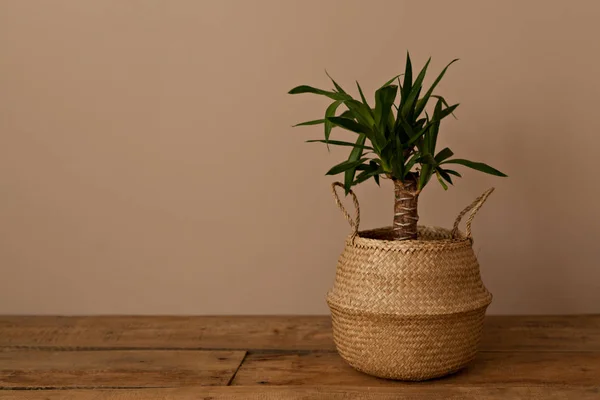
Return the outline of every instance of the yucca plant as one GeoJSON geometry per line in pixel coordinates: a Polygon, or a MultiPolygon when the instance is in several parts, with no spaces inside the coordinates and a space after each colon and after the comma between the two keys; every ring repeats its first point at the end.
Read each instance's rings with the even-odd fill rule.
{"type": "Polygon", "coordinates": [[[436,147],[441,121],[455,111],[459,104],[450,105],[442,96],[434,95],[434,90],[454,60],[445,67],[427,91],[423,94],[423,83],[431,58],[424,66],[414,80],[410,56],[407,52],[405,72],[391,79],[376,91],[374,108],[369,105],[360,85],[356,82],[360,99],[355,99],[328,75],[335,88],[329,91],[303,85],[290,89],[289,94],[310,93],[325,96],[334,100],[326,109],[324,118],[301,123],[294,126],[324,124],[324,139],[308,140],[308,142],[318,142],[332,145],[352,147],[348,159],[332,167],[326,175],[344,174],[344,186],[347,194],[351,187],[372,178],[379,184],[381,176],[393,180],[395,191],[393,230],[395,240],[417,239],[418,205],[419,194],[434,175],[446,191],[454,176],[461,177],[458,172],[450,168],[453,164],[465,166],[483,172],[502,177],[506,175],[486,164],[453,157],[453,152],[447,147],[436,153],[436,147]],[[355,143],[329,139],[333,127],[339,127],[357,134],[355,143]],[[431,116],[426,109],[430,99],[436,100],[431,116]],[[338,115],[338,109],[343,105],[346,109],[338,115]]]}

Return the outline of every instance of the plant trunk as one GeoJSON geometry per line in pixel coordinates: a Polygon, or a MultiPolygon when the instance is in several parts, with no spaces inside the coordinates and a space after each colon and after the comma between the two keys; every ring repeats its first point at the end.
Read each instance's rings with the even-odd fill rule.
{"type": "Polygon", "coordinates": [[[418,205],[418,197],[416,180],[409,180],[405,182],[394,180],[395,194],[393,232],[393,240],[417,240],[418,205]]]}

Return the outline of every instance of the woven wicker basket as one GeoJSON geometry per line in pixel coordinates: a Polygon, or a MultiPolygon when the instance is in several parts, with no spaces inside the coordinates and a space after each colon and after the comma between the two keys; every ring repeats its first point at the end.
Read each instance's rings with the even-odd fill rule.
{"type": "Polygon", "coordinates": [[[482,283],[478,263],[472,248],[471,223],[476,213],[494,189],[489,190],[459,214],[452,230],[440,228],[419,227],[419,240],[390,241],[391,227],[359,232],[360,215],[357,197],[352,193],[357,213],[354,221],[342,206],[335,189],[341,183],[334,183],[333,192],[337,203],[353,228],[352,234],[347,238],[345,248],[339,259],[333,288],[328,294],[327,301],[332,313],[333,335],[338,352],[351,366],[365,373],[384,378],[407,380],[425,380],[449,374],[466,366],[475,356],[482,332],[484,316],[492,297],[482,283]],[[465,234],[457,230],[460,219],[470,211],[465,234]]]}

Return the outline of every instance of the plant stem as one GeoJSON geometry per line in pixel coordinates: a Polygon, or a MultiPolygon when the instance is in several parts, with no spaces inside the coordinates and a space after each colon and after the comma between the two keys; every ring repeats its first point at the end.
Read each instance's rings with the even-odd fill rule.
{"type": "Polygon", "coordinates": [[[417,240],[417,223],[419,218],[418,213],[418,202],[417,181],[411,177],[405,182],[398,180],[393,180],[394,184],[394,188],[395,200],[394,207],[393,236],[394,240],[417,240]]]}

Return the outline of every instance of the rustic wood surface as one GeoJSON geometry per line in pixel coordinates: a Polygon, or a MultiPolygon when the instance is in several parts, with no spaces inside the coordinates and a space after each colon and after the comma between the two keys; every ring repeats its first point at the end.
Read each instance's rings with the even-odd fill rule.
{"type": "MultiPolygon", "coordinates": [[[[13,346],[36,347],[133,349],[219,349],[295,351],[302,350],[335,351],[331,330],[331,321],[329,316],[299,317],[277,317],[273,316],[255,317],[181,317],[177,316],[161,317],[142,316],[94,317],[58,317],[44,316],[38,317],[0,316],[0,347],[13,346]]],[[[557,351],[600,351],[600,315],[584,316],[488,316],[481,348],[488,351],[542,350],[557,351]]]]}
{"type": "Polygon", "coordinates": [[[480,353],[470,367],[449,377],[421,383],[404,383],[375,378],[353,370],[335,353],[329,317],[38,317],[0,316],[0,399],[31,400],[80,399],[84,400],[129,399],[233,399],[446,399],[600,399],[600,316],[496,316],[487,318],[480,353]]]}
{"type": "Polygon", "coordinates": [[[331,332],[331,322],[329,317],[215,317],[211,316],[195,317],[156,317],[137,316],[133,317],[0,317],[0,346],[33,346],[79,348],[172,349],[238,349],[242,350],[255,349],[291,350],[335,350],[331,332]]]}
{"type": "MultiPolygon", "coordinates": [[[[473,363],[465,370],[438,380],[432,383],[446,385],[487,384],[542,385],[546,384],[567,385],[589,385],[600,384],[600,353],[572,352],[567,353],[535,352],[508,353],[504,352],[481,352],[473,363]]],[[[324,353],[286,354],[249,354],[233,380],[232,385],[330,385],[378,386],[405,385],[408,383],[373,378],[353,369],[345,363],[337,353],[324,353]]]]}
{"type": "Polygon", "coordinates": [[[4,388],[40,388],[97,387],[159,387],[201,385],[227,385],[245,356],[245,351],[152,351],[144,350],[122,351],[69,351],[5,350],[0,352],[0,385],[4,388]]]}
{"type": "Polygon", "coordinates": [[[600,396],[600,389],[592,387],[562,387],[558,389],[551,387],[542,387],[482,386],[470,385],[449,387],[407,386],[402,388],[378,387],[369,388],[348,386],[333,387],[297,386],[260,387],[252,386],[191,387],[185,388],[125,390],[79,390],[0,392],[0,399],[7,400],[163,400],[167,399],[190,400],[338,400],[496,400],[598,400],[600,396]]]}

